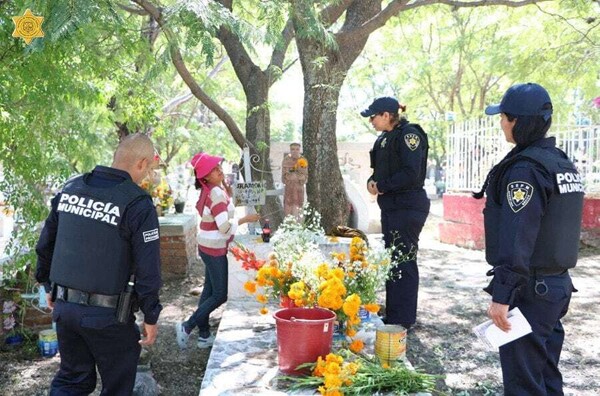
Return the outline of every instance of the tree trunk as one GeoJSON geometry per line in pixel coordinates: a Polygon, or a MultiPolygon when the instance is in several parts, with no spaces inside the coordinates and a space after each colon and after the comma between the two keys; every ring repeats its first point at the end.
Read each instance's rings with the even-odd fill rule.
{"type": "MultiPolygon", "coordinates": [[[[351,37],[336,36],[337,48],[327,47],[323,38],[297,34],[307,30],[307,4],[302,1],[294,2],[294,25],[297,33],[296,40],[304,77],[303,142],[305,156],[309,163],[307,189],[308,201],[322,214],[322,225],[327,232],[337,225],[348,225],[350,206],[340,169],[337,152],[336,117],[340,91],[348,71],[365,46],[368,34],[355,35],[351,37]]],[[[359,25],[379,12],[379,1],[369,0],[352,3],[347,9],[344,26],[340,31],[359,25]]],[[[365,147],[365,156],[369,150],[365,147]]]]}
{"type": "MultiPolygon", "coordinates": [[[[270,85],[265,74],[257,68],[252,72],[250,77],[244,87],[247,100],[246,127],[246,137],[248,141],[253,142],[254,146],[257,150],[251,149],[251,155],[256,154],[258,157],[258,162],[251,162],[253,182],[262,180],[266,181],[267,189],[273,189],[274,185],[269,146],[270,142],[270,115],[268,107],[268,97],[270,85]],[[265,145],[259,144],[264,141],[265,145]]],[[[276,196],[267,196],[265,205],[261,208],[260,213],[263,217],[269,218],[271,226],[275,228],[280,224],[283,218],[283,214],[282,207],[276,196]]]]}
{"type": "Polygon", "coordinates": [[[322,225],[327,232],[336,225],[347,225],[349,212],[349,201],[346,194],[338,160],[336,134],[336,116],[340,90],[343,82],[343,77],[330,77],[328,67],[317,70],[305,71],[305,92],[303,118],[303,140],[304,154],[309,164],[308,170],[307,193],[310,204],[322,214],[322,225]]]}
{"type": "Polygon", "coordinates": [[[297,42],[304,75],[304,88],[305,92],[303,116],[303,142],[304,152],[309,164],[308,171],[307,194],[310,204],[322,214],[322,226],[327,231],[338,225],[347,225],[349,218],[349,201],[345,191],[344,184],[340,169],[337,148],[336,130],[337,112],[340,90],[351,63],[347,63],[335,52],[324,48],[322,44],[309,40],[297,38],[297,42]],[[325,58],[327,59],[320,63],[316,60],[325,58]]]}

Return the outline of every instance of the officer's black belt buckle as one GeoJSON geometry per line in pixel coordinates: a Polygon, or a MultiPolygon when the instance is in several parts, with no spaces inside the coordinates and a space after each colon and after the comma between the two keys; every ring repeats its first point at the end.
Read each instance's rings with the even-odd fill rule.
{"type": "Polygon", "coordinates": [[[55,284],[56,295],[56,299],[65,300],[65,302],[67,298],[66,293],[66,289],[60,286],[56,285],[55,284]]]}
{"type": "Polygon", "coordinates": [[[74,297],[75,297],[73,301],[71,301],[82,305],[89,305],[90,297],[90,293],[82,291],[78,291],[74,297]]]}
{"type": "Polygon", "coordinates": [[[546,284],[544,279],[540,280],[536,280],[534,290],[537,295],[541,296],[545,296],[548,292],[549,288],[546,284]]]}

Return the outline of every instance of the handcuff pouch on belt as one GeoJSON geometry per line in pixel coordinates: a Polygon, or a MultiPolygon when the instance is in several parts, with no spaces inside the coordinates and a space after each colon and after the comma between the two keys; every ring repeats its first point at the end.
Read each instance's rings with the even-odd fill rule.
{"type": "Polygon", "coordinates": [[[544,296],[548,293],[549,289],[547,285],[546,284],[544,279],[538,280],[536,276],[534,290],[537,296],[544,296]]]}

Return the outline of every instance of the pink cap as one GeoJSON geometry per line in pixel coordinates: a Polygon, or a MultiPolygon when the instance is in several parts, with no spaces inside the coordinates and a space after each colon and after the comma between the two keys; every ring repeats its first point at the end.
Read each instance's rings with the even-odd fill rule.
{"type": "Polygon", "coordinates": [[[223,159],[222,157],[214,156],[204,153],[200,152],[193,156],[190,162],[196,172],[196,178],[199,179],[203,178],[209,174],[216,166],[220,164],[223,159]]]}

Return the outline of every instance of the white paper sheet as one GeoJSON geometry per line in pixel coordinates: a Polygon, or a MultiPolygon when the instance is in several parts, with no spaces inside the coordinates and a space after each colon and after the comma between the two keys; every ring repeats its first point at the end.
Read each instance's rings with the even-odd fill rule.
{"type": "Polygon", "coordinates": [[[514,308],[508,312],[508,320],[511,324],[511,330],[508,332],[504,332],[489,320],[473,328],[473,330],[479,339],[491,350],[496,349],[503,345],[513,341],[532,332],[531,327],[527,320],[518,308],[514,308]]]}

